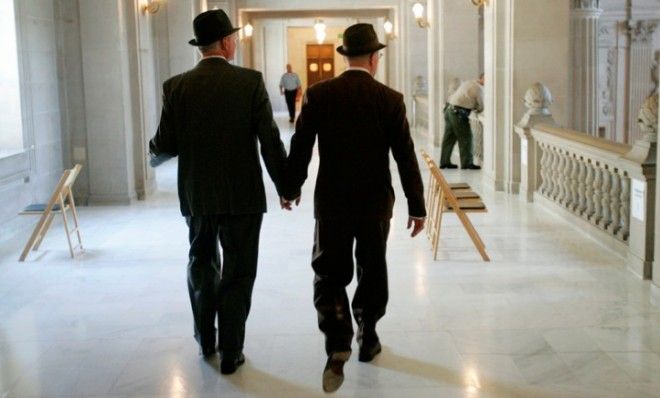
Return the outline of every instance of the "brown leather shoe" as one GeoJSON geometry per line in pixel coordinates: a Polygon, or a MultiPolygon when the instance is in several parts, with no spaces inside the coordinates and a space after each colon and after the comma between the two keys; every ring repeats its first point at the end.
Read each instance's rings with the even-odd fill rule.
{"type": "Polygon", "coordinates": [[[343,367],[350,357],[351,353],[350,351],[345,351],[343,352],[335,352],[329,356],[324,369],[322,379],[323,391],[329,393],[337,391],[342,384],[344,380],[343,367]]]}

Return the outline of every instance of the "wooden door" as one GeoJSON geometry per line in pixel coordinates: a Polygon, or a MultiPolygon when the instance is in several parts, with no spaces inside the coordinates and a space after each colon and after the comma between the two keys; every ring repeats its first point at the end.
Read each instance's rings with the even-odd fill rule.
{"type": "Polygon", "coordinates": [[[310,86],[315,83],[334,77],[334,45],[330,44],[307,44],[307,85],[310,86]]]}

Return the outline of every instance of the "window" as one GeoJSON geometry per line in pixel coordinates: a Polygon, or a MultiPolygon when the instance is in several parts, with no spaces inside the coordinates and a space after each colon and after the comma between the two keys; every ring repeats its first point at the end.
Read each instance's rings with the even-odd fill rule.
{"type": "Polygon", "coordinates": [[[18,59],[15,12],[14,7],[14,0],[0,0],[0,94],[0,141],[0,158],[19,152],[23,150],[23,138],[20,91],[18,59]]]}

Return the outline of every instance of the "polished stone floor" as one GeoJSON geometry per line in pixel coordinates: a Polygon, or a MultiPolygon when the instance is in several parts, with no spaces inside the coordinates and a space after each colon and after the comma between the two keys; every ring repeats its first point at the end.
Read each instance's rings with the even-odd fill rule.
{"type": "MultiPolygon", "coordinates": [[[[291,213],[280,211],[272,184],[268,183],[270,209],[263,222],[259,276],[255,286],[253,308],[247,325],[246,364],[234,376],[220,376],[217,363],[207,364],[198,357],[193,337],[186,287],[186,227],[178,212],[175,187],[175,165],[173,160],[158,169],[159,192],[152,198],[129,207],[96,207],[80,209],[86,252],[74,260],[69,259],[60,223],[56,224],[39,252],[32,254],[25,264],[16,261],[27,230],[0,242],[0,397],[321,397],[320,375],[324,362],[323,344],[312,303],[312,273],[309,265],[312,241],[312,180],[305,185],[302,205],[291,213]]],[[[406,210],[400,187],[389,242],[390,305],[386,316],[378,326],[385,351],[371,364],[358,363],[356,356],[346,366],[346,380],[337,397],[660,397],[660,295],[657,289],[627,272],[621,259],[548,212],[507,195],[480,188],[480,172],[447,172],[450,181],[468,180],[484,197],[491,212],[472,216],[493,261],[484,264],[453,215],[446,216],[439,261],[432,261],[426,236],[410,239],[405,228],[406,210]]],[[[281,129],[285,143],[292,134],[286,122],[281,129]]]]}

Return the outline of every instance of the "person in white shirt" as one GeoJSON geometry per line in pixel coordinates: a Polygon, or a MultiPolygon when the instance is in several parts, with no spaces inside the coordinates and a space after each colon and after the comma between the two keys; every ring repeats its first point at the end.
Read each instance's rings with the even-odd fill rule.
{"type": "Polygon", "coordinates": [[[473,159],[472,134],[469,122],[469,116],[470,112],[481,112],[483,109],[483,95],[484,75],[481,74],[479,80],[474,80],[463,82],[453,94],[449,98],[444,112],[445,118],[445,130],[440,161],[440,168],[445,169],[451,169],[459,167],[451,163],[450,159],[455,144],[458,140],[461,165],[461,169],[470,169],[477,170],[481,167],[473,164],[473,159]]]}
{"type": "Polygon", "coordinates": [[[288,63],[286,66],[287,72],[282,75],[279,87],[281,94],[285,96],[287,106],[290,118],[289,122],[293,123],[295,118],[296,106],[296,100],[299,96],[301,89],[301,83],[298,75],[292,71],[292,66],[288,63]]]}

